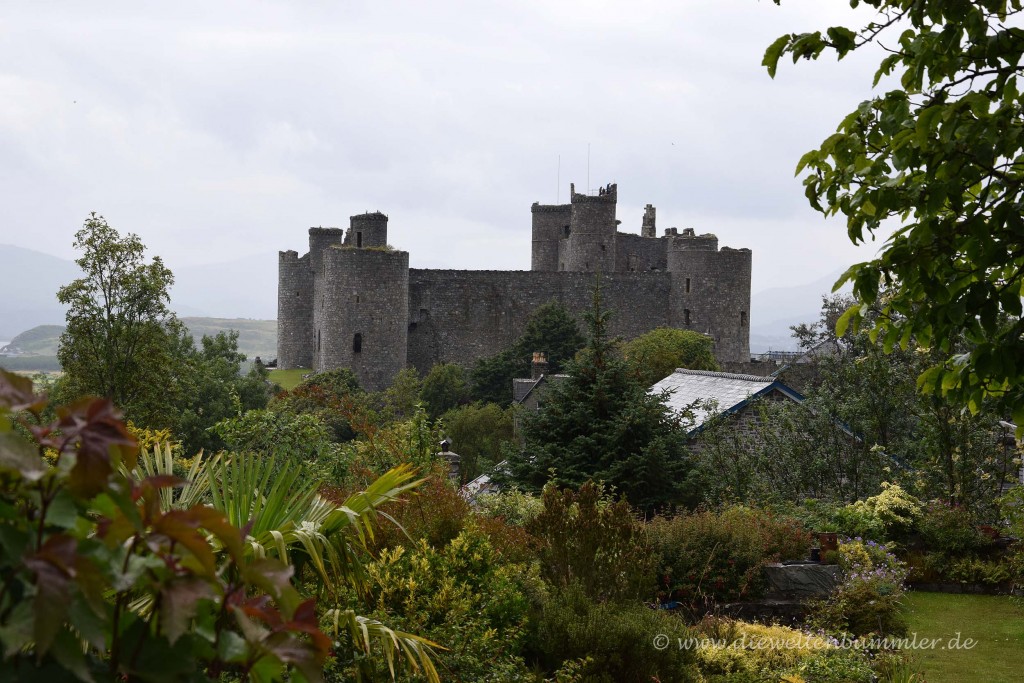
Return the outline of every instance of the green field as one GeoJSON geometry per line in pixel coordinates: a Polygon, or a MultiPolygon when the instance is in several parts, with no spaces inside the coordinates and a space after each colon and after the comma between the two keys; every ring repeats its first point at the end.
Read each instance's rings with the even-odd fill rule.
{"type": "Polygon", "coordinates": [[[274,369],[269,372],[269,380],[276,383],[286,390],[290,390],[296,387],[302,380],[302,375],[310,373],[310,369],[294,369],[280,370],[274,369]]]}
{"type": "Polygon", "coordinates": [[[905,604],[911,638],[916,634],[919,642],[926,638],[939,640],[938,646],[931,648],[919,648],[912,651],[913,658],[925,674],[928,683],[960,683],[970,681],[997,683],[1024,680],[1024,610],[1018,601],[1006,596],[994,596],[911,592],[906,595],[905,604]],[[977,642],[971,649],[950,647],[951,642],[959,632],[961,644],[969,638],[977,642]]]}

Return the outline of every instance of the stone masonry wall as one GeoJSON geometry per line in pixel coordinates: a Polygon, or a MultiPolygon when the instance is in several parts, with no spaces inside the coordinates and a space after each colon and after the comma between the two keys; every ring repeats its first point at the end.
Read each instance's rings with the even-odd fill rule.
{"type": "MultiPolygon", "coordinates": [[[[596,274],[570,272],[423,270],[411,269],[409,277],[409,363],[423,373],[436,363],[451,362],[468,365],[478,358],[495,354],[507,347],[521,334],[532,312],[547,301],[556,300],[572,311],[585,331],[582,315],[591,306],[596,274]]],[[[612,273],[600,275],[603,305],[614,312],[608,327],[611,335],[632,338],[669,322],[672,281],[669,273],[612,273]]]]}
{"type": "Polygon", "coordinates": [[[314,292],[314,370],[321,371],[342,367],[351,368],[365,390],[382,390],[389,386],[397,373],[407,366],[408,291],[408,253],[348,248],[329,248],[323,255],[324,277],[317,280],[314,292]]]}

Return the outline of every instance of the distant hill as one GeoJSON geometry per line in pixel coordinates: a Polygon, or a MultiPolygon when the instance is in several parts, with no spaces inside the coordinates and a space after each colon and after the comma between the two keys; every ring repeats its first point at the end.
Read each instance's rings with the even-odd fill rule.
{"type": "Polygon", "coordinates": [[[65,309],[56,300],[57,289],[77,277],[80,272],[75,263],[29,249],[0,244],[0,339],[11,340],[20,332],[41,325],[62,323],[65,317],[65,309]]]}
{"type": "MultiPolygon", "coordinates": [[[[171,307],[181,316],[228,316],[240,318],[267,319],[277,317],[277,253],[267,253],[208,265],[176,267],[173,263],[168,263],[175,277],[175,284],[171,290],[171,307]]],[[[11,340],[20,332],[41,325],[62,324],[65,318],[65,308],[56,301],[56,291],[82,274],[75,262],[37,251],[0,243],[0,340],[11,340]]]]}
{"type": "MultiPolygon", "coordinates": [[[[770,350],[797,350],[797,345],[788,328],[793,325],[816,322],[820,317],[822,297],[831,294],[832,287],[844,271],[840,270],[803,285],[772,288],[751,293],[751,321],[750,348],[752,353],[760,353],[770,350]]],[[[840,292],[848,293],[851,289],[847,285],[840,292]]]]}
{"type": "Polygon", "coordinates": [[[263,320],[193,317],[187,317],[180,319],[188,328],[198,344],[203,335],[214,335],[222,331],[235,330],[239,332],[238,349],[251,361],[258,355],[265,362],[277,357],[277,320],[263,320]]]}
{"type": "Polygon", "coordinates": [[[6,347],[0,349],[0,353],[10,354],[15,353],[31,355],[44,355],[55,356],[57,352],[58,340],[65,328],[61,325],[41,325],[32,328],[15,336],[6,347]]]}
{"type": "MultiPolygon", "coordinates": [[[[235,330],[239,331],[239,350],[251,361],[258,355],[266,362],[276,357],[276,343],[277,325],[275,320],[261,320],[193,317],[181,318],[198,344],[203,335],[213,335],[222,331],[235,330]]],[[[65,328],[60,325],[40,325],[16,335],[5,348],[9,350],[16,348],[24,355],[0,357],[0,367],[22,370],[56,370],[56,355],[59,338],[65,328]]]]}

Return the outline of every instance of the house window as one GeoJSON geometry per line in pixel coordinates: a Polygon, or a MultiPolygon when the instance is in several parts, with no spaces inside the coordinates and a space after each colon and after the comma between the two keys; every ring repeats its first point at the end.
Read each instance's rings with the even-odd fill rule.
{"type": "Polygon", "coordinates": [[[684,324],[688,326],[691,324],[691,320],[690,309],[684,309],[684,324]]]}
{"type": "Polygon", "coordinates": [[[362,235],[361,231],[360,231],[356,233],[357,247],[361,248],[362,244],[362,235]]]}
{"type": "Polygon", "coordinates": [[[686,293],[690,293],[691,289],[691,279],[686,277],[685,282],[685,291],[686,293]]]}
{"type": "Polygon", "coordinates": [[[361,333],[355,333],[353,340],[353,353],[360,353],[362,345],[362,337],[361,333]]]}

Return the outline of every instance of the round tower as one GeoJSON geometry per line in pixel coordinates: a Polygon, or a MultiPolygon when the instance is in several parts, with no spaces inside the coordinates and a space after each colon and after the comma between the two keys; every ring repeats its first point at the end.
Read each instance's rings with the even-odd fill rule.
{"type": "Polygon", "coordinates": [[[350,217],[350,227],[344,241],[345,245],[358,248],[377,247],[387,247],[387,230],[388,216],[379,212],[366,213],[350,217]]]}
{"type": "Polygon", "coordinates": [[[305,368],[312,368],[313,310],[313,275],[308,254],[299,259],[296,251],[284,251],[279,253],[279,282],[278,291],[277,342],[278,367],[282,369],[305,368]]]}
{"type": "Polygon", "coordinates": [[[370,250],[347,247],[329,248],[324,254],[324,277],[317,278],[314,305],[314,367],[318,372],[347,366],[355,373],[364,389],[374,391],[387,389],[399,371],[407,366],[408,337],[409,257],[407,252],[370,250]]]}
{"type": "Polygon", "coordinates": [[[344,231],[339,228],[329,228],[317,227],[309,229],[309,248],[310,266],[316,275],[322,274],[323,270],[323,266],[322,257],[325,250],[332,246],[342,244],[344,235],[344,231]]]}
{"type": "Polygon", "coordinates": [[[566,248],[565,269],[569,271],[598,271],[610,273],[615,271],[616,219],[617,185],[611,184],[600,190],[597,196],[576,193],[571,185],[571,209],[570,232],[566,248]]]}
{"type": "Polygon", "coordinates": [[[715,340],[714,351],[718,361],[749,362],[749,323],[752,256],[750,249],[718,248],[717,236],[709,234],[697,236],[686,230],[683,235],[668,237],[669,243],[667,258],[668,269],[672,276],[671,324],[675,327],[692,330],[710,335],[715,340]]]}

